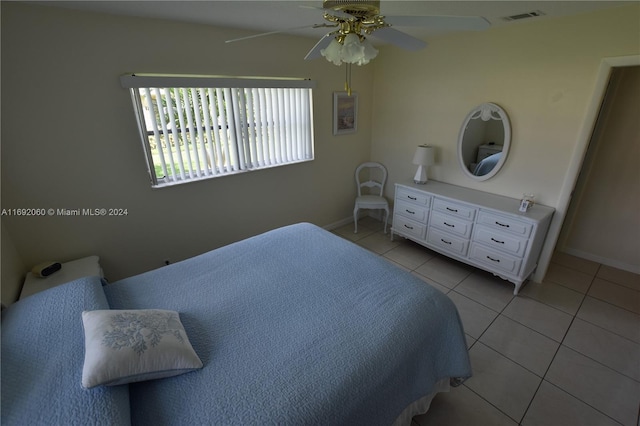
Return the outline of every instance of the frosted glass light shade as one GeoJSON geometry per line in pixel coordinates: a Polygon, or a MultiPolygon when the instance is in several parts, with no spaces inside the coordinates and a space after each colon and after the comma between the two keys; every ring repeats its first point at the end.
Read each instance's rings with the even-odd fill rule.
{"type": "Polygon", "coordinates": [[[326,48],[320,50],[321,55],[325,57],[329,61],[336,65],[340,65],[346,63],[360,65],[364,65],[377,56],[378,52],[368,40],[363,37],[361,42],[360,36],[354,33],[350,33],[346,35],[341,44],[336,37],[331,42],[326,48]]]}
{"type": "Polygon", "coordinates": [[[342,61],[341,62],[341,57],[342,45],[334,38],[328,46],[320,51],[321,55],[325,57],[329,61],[336,65],[341,65],[342,61]]]}

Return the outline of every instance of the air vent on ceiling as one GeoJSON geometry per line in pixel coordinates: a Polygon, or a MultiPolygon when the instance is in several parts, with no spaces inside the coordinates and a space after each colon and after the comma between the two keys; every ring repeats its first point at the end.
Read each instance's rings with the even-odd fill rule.
{"type": "Polygon", "coordinates": [[[543,16],[546,14],[545,13],[539,10],[535,11],[513,15],[501,18],[506,21],[512,21],[526,19],[536,17],[543,16]]]}

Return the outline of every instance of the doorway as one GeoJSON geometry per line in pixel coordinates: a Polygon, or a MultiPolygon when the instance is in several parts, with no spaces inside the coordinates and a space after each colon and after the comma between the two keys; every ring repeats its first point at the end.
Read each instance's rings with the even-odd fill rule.
{"type": "Polygon", "coordinates": [[[586,154],[556,246],[556,250],[599,263],[640,274],[640,168],[637,163],[640,159],[640,108],[640,66],[615,67],[611,73],[610,79],[586,154]]]}
{"type": "Polygon", "coordinates": [[[547,271],[558,242],[561,230],[567,217],[567,213],[577,181],[585,159],[588,146],[594,131],[595,126],[610,80],[611,75],[615,68],[640,65],[640,55],[604,58],[601,63],[597,74],[593,92],[579,135],[574,155],[567,169],[566,177],[561,189],[555,215],[551,225],[538,263],[538,267],[531,279],[536,282],[542,282],[547,271]]]}

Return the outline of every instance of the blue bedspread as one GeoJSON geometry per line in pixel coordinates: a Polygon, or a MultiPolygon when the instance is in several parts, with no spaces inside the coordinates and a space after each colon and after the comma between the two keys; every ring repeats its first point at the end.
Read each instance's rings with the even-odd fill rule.
{"type": "MultiPolygon", "coordinates": [[[[193,347],[204,363],[204,369],[175,377],[129,385],[132,424],[175,425],[390,425],[408,404],[431,392],[435,382],[448,377],[469,377],[471,373],[464,336],[457,311],[450,299],[419,279],[359,247],[312,225],[298,224],[272,231],[166,267],[108,285],[103,289],[112,309],[166,309],[178,311],[193,347]]],[[[81,339],[77,356],[80,363],[73,373],[80,392],[81,339]]],[[[79,318],[74,318],[75,324],[67,327],[81,327],[79,318]]]]}
{"type": "Polygon", "coordinates": [[[81,379],[84,356],[84,337],[81,314],[83,310],[109,309],[99,277],[87,277],[34,295],[17,302],[2,312],[1,381],[1,425],[128,425],[130,420],[128,387],[124,386],[88,390],[81,387],[81,379]]]}

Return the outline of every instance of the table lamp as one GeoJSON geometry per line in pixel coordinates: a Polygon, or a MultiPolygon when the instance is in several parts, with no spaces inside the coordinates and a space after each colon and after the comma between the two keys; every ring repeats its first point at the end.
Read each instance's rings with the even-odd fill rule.
{"type": "Polygon", "coordinates": [[[418,165],[418,168],[414,177],[414,182],[417,184],[426,184],[427,180],[427,168],[435,163],[434,154],[434,148],[431,146],[423,145],[419,145],[416,150],[413,160],[413,164],[418,165]]]}

